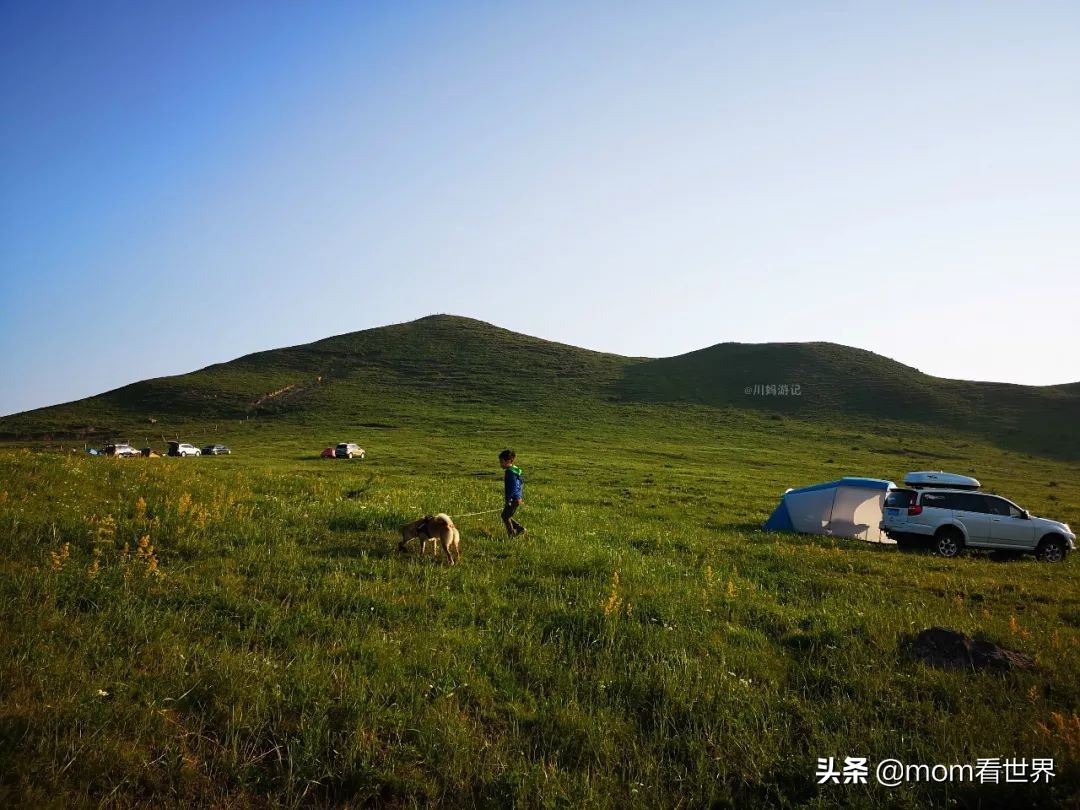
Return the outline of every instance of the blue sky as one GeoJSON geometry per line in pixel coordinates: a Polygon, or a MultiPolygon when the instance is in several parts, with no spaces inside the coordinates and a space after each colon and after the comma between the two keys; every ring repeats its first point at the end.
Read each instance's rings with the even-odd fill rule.
{"type": "Polygon", "coordinates": [[[721,342],[828,340],[867,348],[937,375],[1045,385],[1080,380],[1080,236],[1080,5],[1060,3],[602,3],[488,4],[39,2],[4,4],[0,29],[0,375],[0,414],[74,399],[148,377],[184,372],[244,354],[441,312],[473,316],[540,337],[631,355],[666,356],[721,342]]]}

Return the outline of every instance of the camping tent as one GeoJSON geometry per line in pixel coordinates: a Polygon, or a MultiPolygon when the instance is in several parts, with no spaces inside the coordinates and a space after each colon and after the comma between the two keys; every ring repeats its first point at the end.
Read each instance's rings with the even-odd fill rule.
{"type": "Polygon", "coordinates": [[[840,480],[789,490],[784,494],[780,503],[762,528],[771,531],[790,531],[862,539],[877,542],[889,542],[878,528],[883,516],[882,509],[889,490],[895,486],[892,481],[857,477],[845,477],[840,480]]]}

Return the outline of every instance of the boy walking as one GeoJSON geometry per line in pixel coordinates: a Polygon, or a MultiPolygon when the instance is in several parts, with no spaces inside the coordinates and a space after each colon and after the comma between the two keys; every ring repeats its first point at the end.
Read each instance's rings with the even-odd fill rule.
{"type": "Polygon", "coordinates": [[[505,505],[501,516],[510,538],[526,535],[526,528],[516,521],[513,516],[518,508],[523,502],[523,491],[522,470],[514,464],[516,457],[515,451],[511,449],[505,449],[499,455],[500,466],[505,470],[504,477],[504,499],[505,505]]]}

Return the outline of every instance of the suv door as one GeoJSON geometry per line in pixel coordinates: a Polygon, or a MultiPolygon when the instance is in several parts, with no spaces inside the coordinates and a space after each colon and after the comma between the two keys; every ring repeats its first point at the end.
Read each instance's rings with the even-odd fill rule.
{"type": "Polygon", "coordinates": [[[1030,519],[1015,505],[1002,498],[991,496],[984,496],[989,506],[991,538],[996,546],[1029,550],[1035,549],[1035,528],[1030,519]]]}
{"type": "Polygon", "coordinates": [[[908,518],[908,524],[916,532],[924,535],[933,536],[939,527],[946,523],[952,523],[954,519],[954,493],[933,489],[929,490],[920,490],[918,496],[919,504],[922,508],[917,515],[908,518]]]}
{"type": "Polygon", "coordinates": [[[977,493],[951,493],[950,502],[954,511],[954,517],[964,528],[967,534],[969,545],[988,546],[994,545],[991,535],[989,507],[984,496],[977,493]]]}

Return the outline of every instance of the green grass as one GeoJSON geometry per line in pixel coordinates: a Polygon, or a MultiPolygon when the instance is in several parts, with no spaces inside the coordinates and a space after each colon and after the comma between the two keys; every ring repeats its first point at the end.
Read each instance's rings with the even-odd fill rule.
{"type": "Polygon", "coordinates": [[[0,607],[0,803],[11,806],[519,806],[523,807],[882,806],[1069,806],[1080,798],[1080,645],[1080,598],[1074,558],[1059,566],[973,555],[950,561],[863,543],[757,531],[784,488],[852,473],[899,478],[909,469],[974,470],[986,485],[1042,515],[1080,524],[1080,476],[1075,463],[1018,453],[955,431],[851,416],[846,423],[719,407],[608,402],[585,393],[619,371],[598,363],[557,399],[469,402],[456,382],[449,404],[418,370],[395,372],[419,393],[411,399],[343,385],[333,394],[334,411],[290,407],[247,420],[170,416],[186,439],[232,443],[234,457],[121,461],[62,451],[0,450],[0,534],[4,539],[0,607]],[[985,756],[1054,757],[1058,775],[1050,787],[912,785],[896,788],[815,785],[816,758],[851,755],[930,763],[972,763],[985,756]],[[510,443],[526,472],[525,541],[507,542],[494,514],[461,519],[464,563],[455,568],[395,551],[398,524],[428,511],[462,514],[498,507],[502,489],[495,453],[510,443]],[[933,624],[952,627],[1031,654],[1038,671],[1012,674],[941,672],[910,659],[904,648],[909,635],[933,624]],[[369,451],[365,462],[318,461],[316,451],[337,440],[357,440],[369,451]],[[134,552],[145,535],[154,557],[134,552]],[[343,417],[346,390],[358,397],[343,417]]]}

